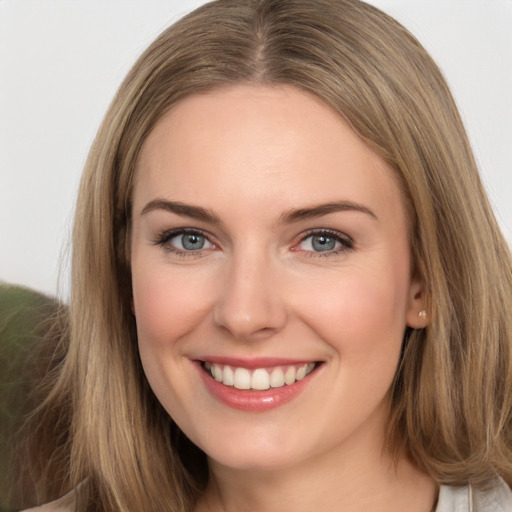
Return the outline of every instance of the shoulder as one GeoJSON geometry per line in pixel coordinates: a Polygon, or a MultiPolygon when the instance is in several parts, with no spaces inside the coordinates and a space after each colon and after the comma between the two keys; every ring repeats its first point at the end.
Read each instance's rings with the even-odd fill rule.
{"type": "Polygon", "coordinates": [[[68,502],[66,505],[60,504],[57,502],[54,502],[33,508],[27,509],[22,512],[72,512],[73,508],[68,502]]]}
{"type": "Polygon", "coordinates": [[[470,512],[474,510],[482,512],[510,512],[512,509],[512,491],[503,480],[499,477],[491,487],[485,490],[477,490],[469,486],[457,487],[441,486],[439,496],[439,501],[435,512],[470,512]]]}
{"type": "Polygon", "coordinates": [[[72,497],[70,493],[62,498],[44,505],[28,509],[22,512],[71,512],[74,510],[72,497]]]}
{"type": "Polygon", "coordinates": [[[478,492],[474,499],[477,511],[478,510],[493,512],[510,512],[512,509],[512,492],[509,486],[500,478],[493,487],[486,491],[478,492]]]}

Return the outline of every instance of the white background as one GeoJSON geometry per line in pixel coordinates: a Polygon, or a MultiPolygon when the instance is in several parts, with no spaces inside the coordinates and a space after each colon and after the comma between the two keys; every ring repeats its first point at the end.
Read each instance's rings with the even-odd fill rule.
{"type": "MultiPolygon", "coordinates": [[[[0,0],[0,280],[25,285],[53,295],[67,296],[67,248],[78,181],[90,145],[104,113],[118,85],[139,54],[167,25],[204,1],[194,0],[0,0]]],[[[512,240],[512,0],[371,0],[373,4],[390,13],[408,27],[428,49],[444,71],[461,110],[489,193],[507,239],[512,240]]]]}

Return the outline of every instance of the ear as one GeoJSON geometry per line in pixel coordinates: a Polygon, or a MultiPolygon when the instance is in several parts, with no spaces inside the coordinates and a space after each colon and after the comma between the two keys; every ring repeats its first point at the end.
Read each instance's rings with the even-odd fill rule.
{"type": "Polygon", "coordinates": [[[406,317],[407,326],[416,329],[423,329],[429,322],[429,318],[428,313],[425,308],[425,297],[423,283],[418,279],[413,279],[410,286],[406,317]]]}

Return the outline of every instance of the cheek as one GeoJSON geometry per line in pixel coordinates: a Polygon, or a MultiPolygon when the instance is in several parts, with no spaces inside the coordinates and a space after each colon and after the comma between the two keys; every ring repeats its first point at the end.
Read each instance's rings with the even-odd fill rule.
{"type": "Polygon", "coordinates": [[[210,295],[206,289],[206,275],[199,279],[190,279],[190,273],[169,270],[167,265],[149,264],[140,265],[136,260],[132,265],[133,296],[140,358],[147,379],[155,395],[171,416],[180,416],[180,411],[185,411],[190,400],[188,357],[185,357],[188,335],[200,325],[209,306],[207,302],[210,295]]]}
{"type": "Polygon", "coordinates": [[[176,343],[199,324],[205,313],[209,308],[209,299],[212,295],[208,285],[209,280],[208,276],[199,276],[195,279],[190,279],[189,272],[170,272],[164,266],[160,270],[157,265],[149,269],[140,270],[135,266],[133,272],[133,296],[139,343],[141,350],[146,343],[164,348],[176,343]]]}
{"type": "Polygon", "coordinates": [[[303,318],[317,333],[345,358],[369,359],[373,353],[389,354],[393,357],[399,353],[405,328],[407,299],[407,273],[399,270],[389,269],[384,273],[361,268],[336,276],[311,290],[307,306],[303,303],[303,318]]]}

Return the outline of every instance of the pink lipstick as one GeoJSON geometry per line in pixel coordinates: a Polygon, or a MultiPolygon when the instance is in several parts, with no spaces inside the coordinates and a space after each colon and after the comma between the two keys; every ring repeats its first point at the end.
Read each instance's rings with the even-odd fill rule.
{"type": "Polygon", "coordinates": [[[321,364],[311,361],[269,358],[246,359],[210,357],[195,361],[201,377],[208,391],[217,399],[229,407],[241,410],[255,412],[263,412],[280,406],[290,401],[301,393],[311,380],[310,376],[321,364]]]}

